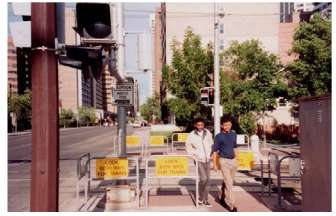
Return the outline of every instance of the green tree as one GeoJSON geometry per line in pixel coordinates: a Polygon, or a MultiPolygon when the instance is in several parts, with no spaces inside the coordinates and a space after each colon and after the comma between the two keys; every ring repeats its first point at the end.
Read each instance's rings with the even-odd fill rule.
{"type": "Polygon", "coordinates": [[[59,123],[61,127],[68,127],[72,125],[75,121],[75,116],[72,110],[70,109],[61,109],[61,112],[59,114],[59,123]]]}
{"type": "Polygon", "coordinates": [[[14,96],[8,98],[8,116],[10,112],[14,112],[16,114],[17,120],[17,129],[20,130],[30,129],[31,127],[32,109],[31,107],[32,95],[31,91],[27,90],[24,95],[12,95],[14,96]]]}
{"type": "Polygon", "coordinates": [[[289,93],[295,102],[300,96],[312,96],[319,95],[331,92],[331,21],[322,18],[321,15],[318,14],[313,16],[310,22],[302,22],[294,35],[293,49],[290,51],[299,57],[286,67],[289,83],[290,90],[289,93]]]}
{"type": "Polygon", "coordinates": [[[78,111],[79,115],[79,121],[80,125],[85,125],[87,126],[95,124],[96,118],[95,110],[92,108],[87,107],[83,106],[84,107],[80,107],[78,111]]]}
{"type": "Polygon", "coordinates": [[[221,101],[224,105],[224,111],[235,115],[246,114],[251,111],[258,112],[270,110],[274,109],[276,103],[276,99],[280,96],[286,96],[287,88],[283,81],[283,74],[280,72],[281,66],[277,57],[273,54],[267,52],[262,49],[261,44],[258,40],[250,40],[240,43],[234,41],[231,45],[222,55],[226,68],[229,68],[235,72],[238,76],[235,78],[229,76],[224,72],[221,81],[221,92],[222,94],[221,101]]]}
{"type": "Polygon", "coordinates": [[[188,121],[192,120],[194,115],[208,115],[210,109],[201,105],[200,100],[200,89],[209,85],[209,73],[212,73],[213,69],[213,61],[212,48],[210,44],[205,48],[202,47],[201,39],[199,35],[194,34],[191,28],[189,26],[185,32],[184,39],[182,44],[175,39],[173,41],[171,47],[173,53],[172,58],[172,62],[170,66],[165,66],[163,69],[163,79],[168,90],[168,91],[176,97],[167,101],[169,110],[175,113],[177,123],[184,126],[188,121]]]}
{"type": "Polygon", "coordinates": [[[158,94],[155,94],[154,97],[150,98],[147,99],[146,103],[143,104],[140,108],[140,112],[144,119],[148,121],[148,122],[152,122],[154,121],[153,116],[154,115],[156,120],[161,120],[161,113],[160,98],[158,94]]]}
{"type": "Polygon", "coordinates": [[[238,117],[238,121],[243,132],[249,133],[253,132],[252,122],[255,123],[252,113],[263,113],[266,111],[275,109],[276,99],[280,96],[287,96],[287,88],[285,84],[282,80],[284,79],[279,60],[274,54],[271,54],[263,50],[261,44],[258,40],[250,40],[240,43],[236,41],[231,43],[230,47],[221,54],[223,61],[225,70],[222,74],[221,79],[221,102],[223,105],[224,112],[238,117]]]}

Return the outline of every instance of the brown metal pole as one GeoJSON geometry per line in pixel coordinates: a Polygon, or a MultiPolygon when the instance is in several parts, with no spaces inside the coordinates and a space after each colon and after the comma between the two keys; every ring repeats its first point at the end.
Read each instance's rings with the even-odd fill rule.
{"type": "Polygon", "coordinates": [[[59,155],[59,140],[58,117],[58,80],[57,59],[53,50],[49,50],[55,48],[56,26],[56,8],[55,3],[32,3],[31,11],[32,13],[32,22],[31,26],[32,36],[32,125],[32,143],[31,194],[31,211],[58,211],[58,177],[59,165],[58,161],[59,155]],[[45,46],[50,49],[44,51],[35,48],[45,46]]]}

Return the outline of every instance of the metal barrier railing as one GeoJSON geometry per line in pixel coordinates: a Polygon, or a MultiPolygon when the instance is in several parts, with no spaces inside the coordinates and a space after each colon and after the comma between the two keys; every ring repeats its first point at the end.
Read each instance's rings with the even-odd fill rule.
{"type": "MultiPolygon", "coordinates": [[[[299,159],[297,163],[300,163],[300,155],[286,155],[282,157],[281,156],[280,160],[278,155],[272,152],[269,152],[268,155],[268,171],[267,169],[268,175],[268,196],[271,196],[271,179],[272,181],[271,175],[272,173],[276,175],[277,179],[277,204],[280,209],[282,205],[281,196],[282,198],[281,181],[281,180],[285,179],[292,180],[301,180],[301,176],[296,175],[295,173],[290,173],[292,172],[288,173],[293,175],[283,176],[281,176],[281,172],[280,167],[281,169],[281,163],[286,159],[292,158],[293,159],[299,159]]],[[[263,183],[264,169],[263,162],[261,159],[261,186],[262,194],[264,194],[264,187],[263,183]]],[[[289,170],[291,166],[292,166],[289,162],[289,170]]]]}
{"type": "Polygon", "coordinates": [[[148,208],[149,194],[149,189],[148,184],[150,179],[179,179],[188,178],[195,179],[195,195],[194,199],[197,209],[199,206],[197,199],[199,195],[198,186],[199,181],[198,170],[198,162],[196,158],[190,155],[153,155],[149,157],[145,160],[146,167],[145,165],[146,170],[145,177],[145,186],[144,190],[145,200],[145,207],[148,208]],[[184,175],[189,173],[189,163],[190,159],[194,161],[195,165],[195,175],[184,175]],[[149,162],[154,160],[155,164],[155,175],[150,175],[149,170],[149,162]],[[164,166],[161,167],[157,165],[163,161],[165,161],[164,166]],[[180,170],[176,170],[178,166],[180,170]],[[174,160],[175,162],[177,164],[174,164],[174,160]],[[186,166],[188,167],[186,171],[186,166]],[[182,160],[179,162],[177,161],[182,160]],[[171,159],[171,161],[168,160],[171,159]],[[175,166],[175,171],[174,169],[175,166]]]}
{"type": "MultiPolygon", "coordinates": [[[[90,153],[88,153],[83,155],[76,161],[78,162],[77,167],[77,193],[76,198],[77,196],[77,202],[80,208],[81,203],[79,203],[79,199],[80,181],[84,176],[86,177],[85,192],[85,202],[89,201],[88,200],[88,194],[91,190],[91,183],[92,181],[115,180],[135,180],[136,182],[136,198],[138,205],[139,208],[140,206],[140,196],[139,173],[139,162],[138,157],[127,157],[129,158],[121,157],[92,157],[91,158],[90,153]],[[92,167],[91,161],[95,160],[99,160],[100,159],[107,160],[111,160],[120,159],[127,160],[127,176],[113,176],[107,177],[106,178],[104,174],[101,174],[104,176],[100,177],[92,178],[91,175],[91,165],[92,167]],[[134,165],[135,163],[135,176],[128,176],[130,175],[130,171],[129,166],[133,162],[134,165]],[[82,159],[86,157],[89,159],[85,162],[84,168],[84,172],[81,167],[82,162],[82,159]]],[[[100,170],[99,170],[99,172],[105,172],[100,170]]],[[[96,174],[98,173],[96,169],[96,174]]],[[[96,168],[97,170],[97,165],[96,168]]]]}
{"type": "Polygon", "coordinates": [[[76,199],[78,207],[79,209],[81,204],[80,201],[80,196],[79,198],[80,190],[80,184],[81,180],[85,177],[86,179],[85,190],[84,195],[85,193],[85,202],[89,201],[88,200],[88,192],[89,184],[88,179],[90,175],[90,170],[89,168],[90,158],[91,157],[90,153],[88,153],[81,155],[77,160],[77,174],[76,193],[76,199]],[[85,159],[87,160],[82,160],[85,159]]]}
{"type": "Polygon", "coordinates": [[[141,155],[144,155],[144,143],[142,141],[140,136],[133,135],[131,136],[126,136],[126,145],[127,149],[137,148],[141,147],[141,155]]]}
{"type": "MultiPolygon", "coordinates": [[[[138,205],[138,209],[140,206],[140,195],[139,166],[139,161],[138,157],[94,157],[90,159],[89,173],[91,173],[91,161],[96,160],[102,159],[105,160],[127,160],[128,163],[127,168],[127,176],[118,176],[118,174],[115,176],[107,176],[93,178],[89,177],[88,180],[89,183],[92,181],[112,180],[135,180],[136,182],[136,198],[138,205]],[[135,176],[130,176],[130,169],[128,168],[131,163],[132,161],[134,165],[135,163],[135,176]]],[[[88,185],[89,191],[90,189],[90,184],[88,185]]],[[[98,173],[96,169],[96,174],[98,173]]]]}
{"type": "Polygon", "coordinates": [[[174,152],[175,148],[174,150],[174,144],[178,144],[183,143],[185,144],[186,141],[189,134],[190,133],[173,133],[171,137],[171,152],[174,152]]]}
{"type": "Polygon", "coordinates": [[[165,153],[168,154],[169,150],[168,142],[168,138],[164,136],[150,136],[149,139],[149,141],[146,146],[145,149],[146,154],[150,153],[149,150],[149,149],[153,150],[154,149],[165,147],[166,149],[166,151],[161,153],[165,153]]]}

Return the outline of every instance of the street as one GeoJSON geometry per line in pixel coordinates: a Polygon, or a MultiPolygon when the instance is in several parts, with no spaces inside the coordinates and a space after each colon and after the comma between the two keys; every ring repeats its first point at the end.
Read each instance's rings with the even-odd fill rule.
{"type": "MultiPolygon", "coordinates": [[[[114,127],[89,127],[60,129],[60,159],[76,159],[81,155],[89,152],[95,156],[101,156],[111,152],[112,150],[112,137],[116,135],[117,129],[115,125],[114,127]]],[[[8,161],[13,162],[24,160],[31,160],[31,133],[26,133],[19,135],[8,135],[8,161]]],[[[132,127],[127,127],[127,132],[130,136],[134,131],[132,127]]]]}
{"type": "MultiPolygon", "coordinates": [[[[59,205],[61,211],[72,211],[76,210],[76,204],[68,200],[75,200],[76,168],[76,159],[81,155],[87,153],[91,153],[92,156],[104,156],[112,152],[112,137],[116,135],[117,127],[94,127],[72,128],[60,129],[60,177],[59,181],[60,185],[60,201],[59,205]]],[[[29,211],[30,207],[30,177],[31,165],[30,161],[31,157],[31,133],[23,133],[16,135],[8,135],[8,211],[29,211]]],[[[127,134],[131,135],[135,130],[131,127],[127,127],[127,134]]],[[[141,131],[145,129],[137,129],[141,131]]]]}

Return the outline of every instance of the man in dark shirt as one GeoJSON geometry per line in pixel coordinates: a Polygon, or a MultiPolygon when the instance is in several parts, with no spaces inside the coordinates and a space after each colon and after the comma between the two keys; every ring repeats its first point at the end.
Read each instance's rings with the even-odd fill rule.
{"type": "Polygon", "coordinates": [[[218,169],[217,165],[215,161],[219,154],[219,161],[220,169],[222,173],[224,182],[224,194],[221,196],[225,195],[225,203],[230,211],[237,211],[233,191],[233,182],[236,170],[237,170],[237,163],[236,159],[237,153],[237,145],[236,138],[237,136],[235,132],[231,130],[232,124],[231,118],[225,115],[221,119],[221,125],[222,131],[216,135],[212,151],[213,152],[214,168],[216,170],[218,169]]]}

